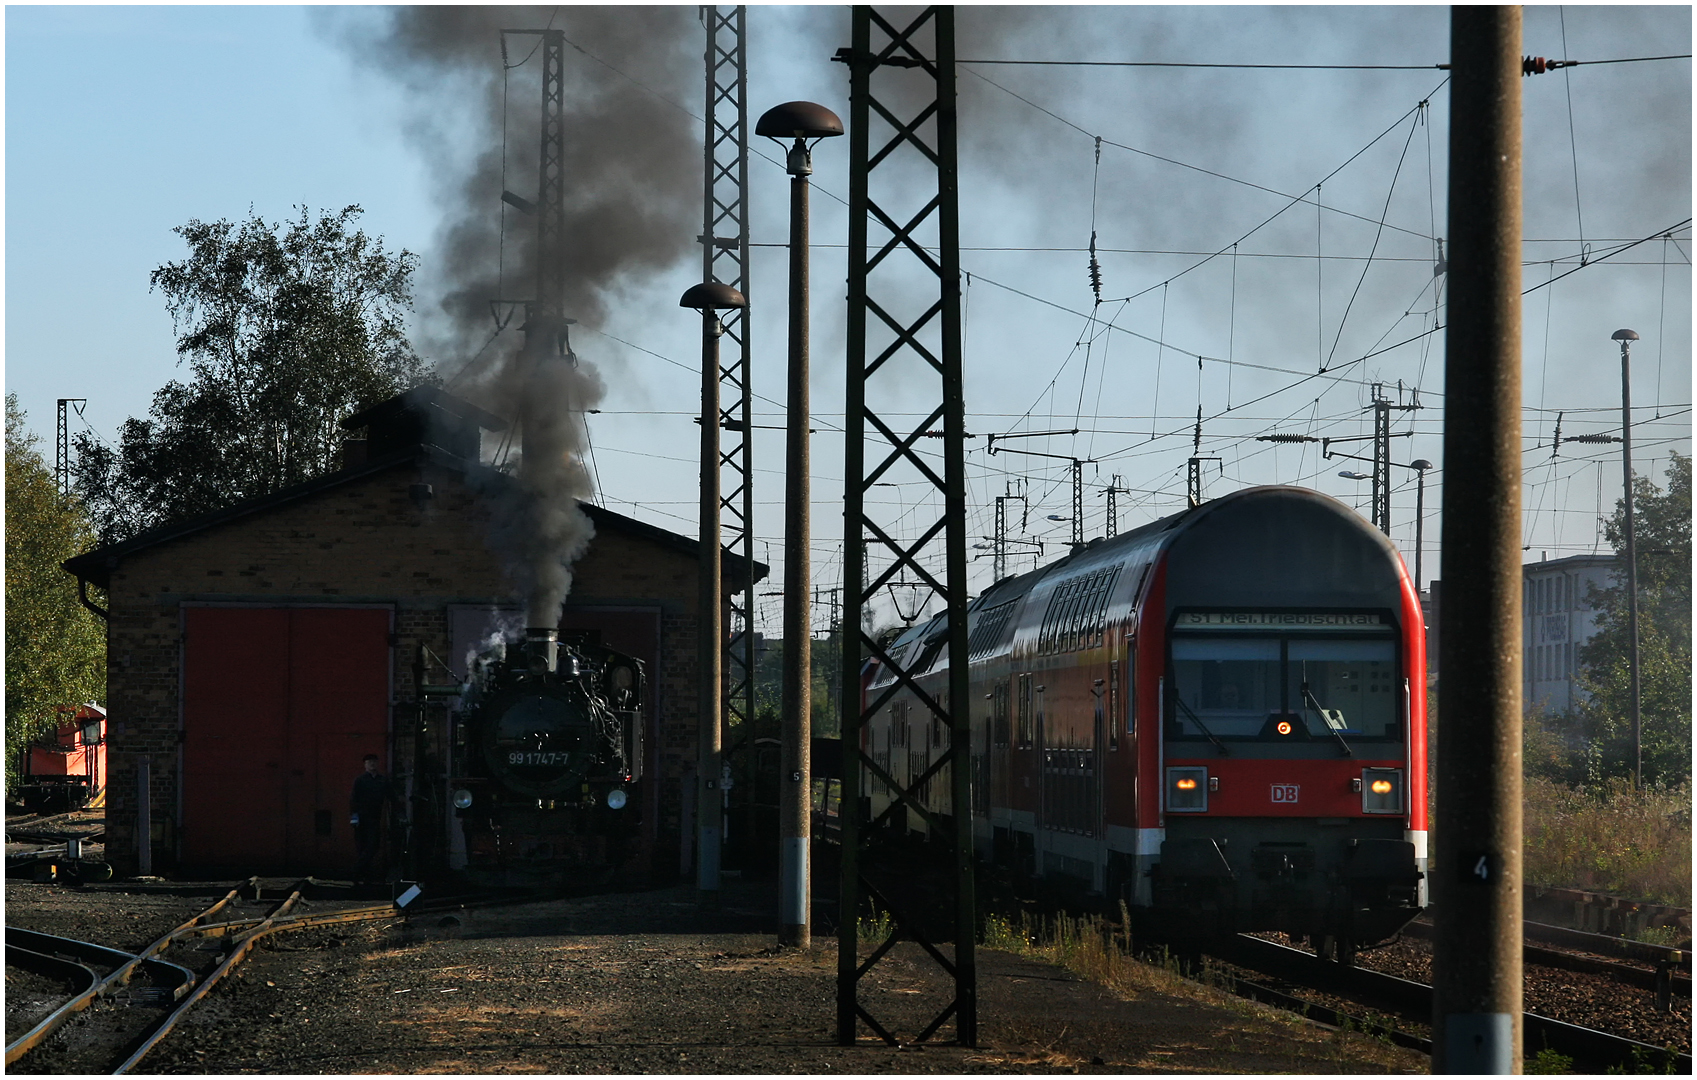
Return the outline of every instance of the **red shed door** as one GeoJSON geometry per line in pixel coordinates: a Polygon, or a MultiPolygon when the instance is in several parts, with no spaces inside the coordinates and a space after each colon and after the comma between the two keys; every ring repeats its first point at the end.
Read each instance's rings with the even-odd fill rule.
{"type": "Polygon", "coordinates": [[[239,871],[338,872],[351,868],[355,853],[346,802],[365,753],[386,758],[390,661],[390,612],[385,609],[292,608],[188,608],[186,615],[184,710],[183,853],[186,864],[239,871]]]}

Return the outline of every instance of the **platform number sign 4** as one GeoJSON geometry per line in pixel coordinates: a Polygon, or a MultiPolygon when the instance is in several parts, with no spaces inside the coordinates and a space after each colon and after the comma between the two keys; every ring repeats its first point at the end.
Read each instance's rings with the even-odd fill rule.
{"type": "Polygon", "coordinates": [[[1499,873],[1498,860],[1490,854],[1475,852],[1464,853],[1460,859],[1461,864],[1459,877],[1462,883],[1474,885],[1493,885],[1499,873]]]}
{"type": "Polygon", "coordinates": [[[1296,804],[1299,800],[1299,784],[1272,784],[1271,789],[1271,802],[1275,804],[1296,804]]]}

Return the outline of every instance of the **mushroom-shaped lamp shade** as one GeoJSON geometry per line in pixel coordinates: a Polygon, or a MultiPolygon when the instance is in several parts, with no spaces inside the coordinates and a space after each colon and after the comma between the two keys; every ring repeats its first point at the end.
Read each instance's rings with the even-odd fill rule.
{"type": "Polygon", "coordinates": [[[705,311],[746,308],[746,298],[737,290],[720,282],[706,282],[691,286],[683,295],[680,301],[680,306],[705,311]]]}
{"type": "Polygon", "coordinates": [[[793,137],[808,139],[843,135],[844,131],[842,122],[836,114],[824,106],[805,101],[792,101],[777,106],[764,113],[757,122],[755,135],[780,139],[793,137]]]}
{"type": "Polygon", "coordinates": [[[1431,461],[1424,459],[1417,459],[1412,462],[1410,467],[1422,473],[1434,467],[1431,461]]]}
{"type": "Polygon", "coordinates": [[[1611,337],[1612,340],[1623,341],[1630,341],[1639,340],[1640,336],[1634,330],[1622,328],[1616,331],[1611,337]]]}

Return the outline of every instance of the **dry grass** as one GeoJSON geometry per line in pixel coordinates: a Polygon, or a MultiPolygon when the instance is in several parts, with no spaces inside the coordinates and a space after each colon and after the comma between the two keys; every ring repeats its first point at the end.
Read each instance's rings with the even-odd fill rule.
{"type": "Polygon", "coordinates": [[[1633,792],[1626,781],[1616,780],[1601,788],[1570,788],[1542,778],[1528,777],[1525,782],[1524,828],[1526,841],[1523,871],[1529,884],[1587,889],[1683,907],[1690,903],[1692,840],[1690,786],[1633,792]]]}
{"type": "MultiPolygon", "coordinates": [[[[1149,962],[1133,957],[1128,918],[1122,903],[1122,922],[1114,924],[1092,915],[1080,918],[1022,916],[1018,923],[995,915],[985,920],[982,946],[1053,963],[1130,1001],[1151,994],[1191,1001],[1236,1013],[1242,1029],[1224,1032],[1212,1050],[1243,1054],[1234,1067],[1221,1066],[1221,1071],[1354,1072],[1405,1072],[1411,1056],[1382,1037],[1380,1032],[1352,1028],[1328,1029],[1313,1025],[1297,1015],[1234,997],[1232,976],[1203,959],[1201,971],[1188,972],[1163,951],[1161,961],[1149,962]]],[[[1043,1050],[1008,1063],[1030,1067],[1064,1065],[1054,1048],[1064,1031],[1048,1042],[1034,1037],[1023,1041],[1040,1045],[1043,1050]]],[[[1136,1066],[1143,1071],[1173,1071],[1158,1049],[1136,1066]]]]}

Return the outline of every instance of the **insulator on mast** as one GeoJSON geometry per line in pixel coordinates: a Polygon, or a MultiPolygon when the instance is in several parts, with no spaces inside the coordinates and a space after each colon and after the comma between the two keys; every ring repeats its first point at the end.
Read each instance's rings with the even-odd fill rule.
{"type": "Polygon", "coordinates": [[[1089,245],[1089,278],[1096,304],[1101,304],[1101,288],[1102,282],[1099,262],[1097,256],[1097,234],[1093,229],[1089,245]]]}

